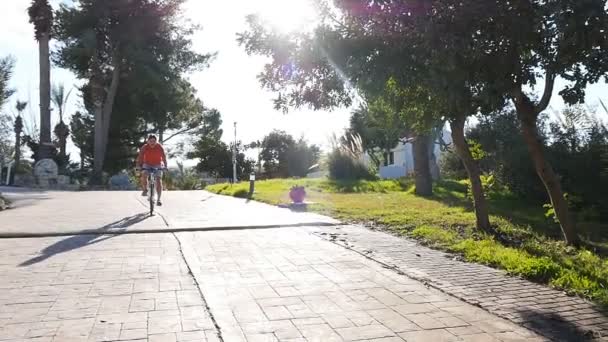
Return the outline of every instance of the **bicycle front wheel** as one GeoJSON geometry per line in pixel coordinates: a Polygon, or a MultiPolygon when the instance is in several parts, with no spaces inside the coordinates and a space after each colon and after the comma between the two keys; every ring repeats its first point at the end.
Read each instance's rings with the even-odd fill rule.
{"type": "Polygon", "coordinates": [[[150,177],[149,182],[149,204],[150,214],[151,216],[154,215],[154,203],[155,205],[154,198],[154,194],[155,188],[154,183],[155,181],[153,177],[150,177]]]}

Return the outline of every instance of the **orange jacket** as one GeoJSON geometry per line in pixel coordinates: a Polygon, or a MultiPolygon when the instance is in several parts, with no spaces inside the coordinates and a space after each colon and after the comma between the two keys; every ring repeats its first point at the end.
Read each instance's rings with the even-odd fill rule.
{"type": "Polygon", "coordinates": [[[165,167],[167,162],[164,148],[158,143],[153,146],[146,144],[141,147],[138,158],[137,163],[140,166],[146,164],[152,166],[156,166],[161,165],[162,162],[165,167]]]}

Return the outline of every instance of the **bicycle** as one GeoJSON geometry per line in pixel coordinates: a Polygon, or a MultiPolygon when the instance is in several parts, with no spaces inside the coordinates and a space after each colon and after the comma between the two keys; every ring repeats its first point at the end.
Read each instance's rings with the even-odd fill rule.
{"type": "Polygon", "coordinates": [[[150,216],[154,215],[155,198],[154,197],[156,188],[157,172],[166,170],[163,168],[151,168],[149,167],[145,168],[143,167],[139,169],[142,171],[146,171],[148,175],[148,195],[150,212],[150,216]]]}

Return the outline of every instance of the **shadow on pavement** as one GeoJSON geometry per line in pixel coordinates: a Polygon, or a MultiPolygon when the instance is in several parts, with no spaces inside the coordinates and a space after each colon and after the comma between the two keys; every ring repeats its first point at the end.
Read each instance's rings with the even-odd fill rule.
{"type": "Polygon", "coordinates": [[[567,321],[558,314],[553,312],[543,312],[535,310],[526,310],[518,312],[526,322],[525,326],[539,332],[553,341],[593,341],[604,336],[598,336],[593,332],[576,325],[571,321],[567,321]]]}
{"type": "Polygon", "coordinates": [[[43,261],[55,255],[66,252],[86,246],[98,243],[116,236],[117,232],[125,231],[129,227],[145,220],[150,217],[148,213],[142,213],[124,218],[106,225],[100,228],[90,231],[90,234],[82,235],[75,235],[56,242],[42,250],[40,255],[30,259],[20,264],[19,267],[26,267],[43,261]],[[107,233],[112,231],[113,235],[103,235],[103,233],[107,233]]]}

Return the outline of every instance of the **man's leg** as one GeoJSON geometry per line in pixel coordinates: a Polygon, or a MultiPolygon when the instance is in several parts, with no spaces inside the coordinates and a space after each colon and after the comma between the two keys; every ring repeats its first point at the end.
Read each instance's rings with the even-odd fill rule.
{"type": "Polygon", "coordinates": [[[142,171],[141,174],[140,178],[142,189],[142,196],[147,196],[148,190],[148,176],[146,171],[142,171]]]}
{"type": "Polygon", "coordinates": [[[160,206],[161,200],[160,202],[163,188],[162,181],[162,172],[158,172],[156,179],[156,183],[157,197],[158,203],[160,206]]]}

